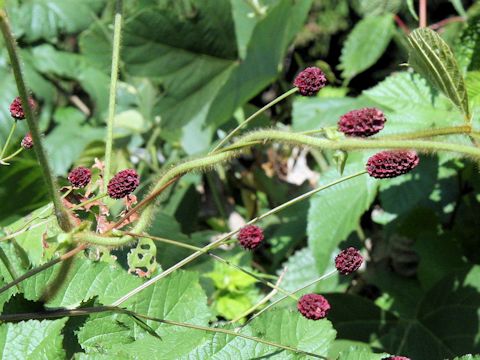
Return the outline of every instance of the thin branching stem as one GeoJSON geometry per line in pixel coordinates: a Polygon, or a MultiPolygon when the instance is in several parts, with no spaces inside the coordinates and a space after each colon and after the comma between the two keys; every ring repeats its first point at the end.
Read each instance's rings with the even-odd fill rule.
{"type": "Polygon", "coordinates": [[[0,160],[4,160],[3,157],[7,149],[12,137],[14,132],[16,128],[17,122],[18,121],[14,120],[9,133],[7,137],[6,141],[0,153],[0,160]]]}

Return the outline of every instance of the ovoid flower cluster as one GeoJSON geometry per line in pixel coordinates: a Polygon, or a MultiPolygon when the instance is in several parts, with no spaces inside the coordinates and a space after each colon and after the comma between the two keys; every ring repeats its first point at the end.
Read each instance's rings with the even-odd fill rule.
{"type": "Polygon", "coordinates": [[[90,183],[91,179],[91,170],[85,167],[77,167],[70,172],[68,176],[68,179],[74,188],[82,188],[86,186],[90,183]]]}
{"type": "MultiPolygon", "coordinates": [[[[9,109],[12,117],[17,120],[21,120],[25,119],[25,113],[23,108],[22,105],[20,97],[16,97],[12,102],[9,109]]],[[[30,107],[32,111],[36,111],[37,105],[34,99],[30,97],[28,100],[29,102],[30,107]]]]}
{"type": "Polygon", "coordinates": [[[34,143],[30,133],[27,133],[24,137],[21,142],[21,147],[25,149],[30,149],[33,147],[34,143]]]}
{"type": "Polygon", "coordinates": [[[237,236],[238,241],[243,248],[248,250],[252,250],[258,247],[264,239],[263,231],[260,227],[253,225],[248,225],[242,228],[241,228],[237,236]]]}
{"type": "Polygon", "coordinates": [[[338,130],[348,136],[363,137],[369,137],[381,131],[384,127],[386,120],[385,116],[381,110],[374,108],[362,108],[364,109],[353,110],[341,116],[338,122],[338,130]]]}
{"type": "Polygon", "coordinates": [[[308,67],[299,73],[294,80],[293,85],[298,88],[299,93],[304,96],[315,96],[319,91],[321,89],[326,86],[327,82],[326,76],[322,70],[316,67],[308,67]]]}
{"type": "Polygon", "coordinates": [[[127,169],[121,171],[114,176],[109,182],[107,186],[107,192],[108,196],[114,199],[120,199],[125,197],[131,194],[138,186],[140,182],[140,177],[134,169],[127,169]]]}
{"type": "Polygon", "coordinates": [[[395,150],[397,151],[383,151],[374,155],[367,160],[366,169],[370,176],[379,179],[396,177],[408,173],[419,164],[419,157],[415,151],[395,150]]]}

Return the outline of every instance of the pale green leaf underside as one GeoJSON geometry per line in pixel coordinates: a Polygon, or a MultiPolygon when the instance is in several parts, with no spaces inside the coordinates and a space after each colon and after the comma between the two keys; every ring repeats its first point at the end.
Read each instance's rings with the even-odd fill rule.
{"type": "Polygon", "coordinates": [[[467,92],[464,80],[460,72],[458,64],[450,48],[440,36],[435,32],[427,28],[421,28],[412,32],[408,38],[410,49],[409,63],[418,73],[424,77],[436,88],[445,94],[464,114],[468,119],[470,115],[467,92]]]}

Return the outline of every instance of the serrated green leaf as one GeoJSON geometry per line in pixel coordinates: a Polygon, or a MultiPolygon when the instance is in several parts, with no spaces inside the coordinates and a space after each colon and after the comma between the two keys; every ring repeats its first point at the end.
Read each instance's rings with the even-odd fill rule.
{"type": "Polygon", "coordinates": [[[21,30],[26,41],[31,42],[43,39],[50,41],[56,42],[61,32],[69,34],[80,31],[88,27],[91,22],[95,20],[96,14],[105,4],[107,0],[92,0],[79,2],[75,0],[26,0],[22,2],[21,6],[12,8],[12,16],[11,17],[14,27],[21,30]]]}
{"type": "Polygon", "coordinates": [[[451,50],[444,40],[433,30],[426,28],[415,29],[409,36],[408,40],[410,47],[409,63],[418,73],[424,77],[437,89],[445,94],[463,113],[468,119],[470,115],[467,92],[463,77],[460,72],[457,62],[451,50]]]}
{"type": "Polygon", "coordinates": [[[31,300],[36,300],[40,299],[44,301],[47,307],[75,307],[88,300],[97,297],[100,304],[110,304],[126,293],[142,283],[141,279],[135,276],[129,274],[119,266],[115,266],[102,262],[95,262],[88,260],[81,256],[77,256],[73,261],[61,263],[50,268],[23,282],[23,286],[25,298],[31,300]]]}
{"type": "Polygon", "coordinates": [[[393,36],[394,30],[394,24],[392,14],[387,14],[380,16],[370,16],[358,22],[347,38],[343,46],[339,67],[342,71],[342,77],[348,81],[374,64],[381,56],[387,47],[393,36]]]}
{"type": "Polygon", "coordinates": [[[480,17],[477,16],[469,20],[468,25],[463,31],[455,47],[455,53],[459,63],[460,68],[465,75],[465,71],[473,71],[480,70],[480,17]]]}
{"type": "MultiPolygon", "coordinates": [[[[291,359],[302,359],[304,356],[253,341],[231,335],[218,333],[214,334],[196,330],[189,330],[180,334],[172,333],[166,334],[161,341],[150,336],[145,337],[129,345],[117,347],[114,351],[118,354],[134,356],[141,358],[150,357],[167,360],[196,359],[212,359],[221,360],[225,359],[248,360],[260,358],[291,359]],[[177,345],[181,342],[182,346],[177,345]]],[[[273,310],[258,318],[241,330],[242,334],[259,337],[278,343],[320,355],[326,356],[330,345],[335,336],[335,331],[328,320],[310,321],[304,318],[297,313],[284,310],[273,310]]]]}
{"type": "Polygon", "coordinates": [[[31,360],[40,359],[47,359],[55,360],[65,358],[65,353],[62,347],[63,336],[61,333],[62,329],[66,322],[67,318],[51,321],[44,320],[42,321],[33,320],[4,324],[0,326],[0,357],[3,359],[27,359],[31,360]]]}

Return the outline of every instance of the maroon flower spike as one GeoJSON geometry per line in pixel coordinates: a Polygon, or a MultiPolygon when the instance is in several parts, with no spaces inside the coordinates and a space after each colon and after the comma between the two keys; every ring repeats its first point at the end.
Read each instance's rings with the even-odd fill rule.
{"type": "MultiPolygon", "coordinates": [[[[16,97],[13,101],[10,106],[10,112],[12,117],[18,120],[22,120],[25,119],[25,114],[22,106],[20,97],[16,97]]],[[[34,99],[33,98],[29,98],[29,103],[32,110],[33,111],[37,110],[36,109],[37,105],[34,99]]]]}
{"type": "Polygon", "coordinates": [[[259,227],[254,225],[248,225],[240,229],[237,237],[241,246],[248,250],[252,250],[258,247],[264,238],[263,230],[259,227]]]}
{"type": "Polygon", "coordinates": [[[338,125],[338,130],[348,136],[363,137],[371,136],[377,133],[383,129],[386,119],[382,111],[375,108],[362,108],[364,109],[353,110],[341,116],[338,125]]]}
{"type": "Polygon", "coordinates": [[[313,320],[317,320],[325,318],[327,314],[330,309],[330,305],[327,300],[321,295],[312,293],[304,295],[300,298],[297,304],[297,308],[302,315],[307,318],[313,320]]]}
{"type": "Polygon", "coordinates": [[[27,133],[24,137],[21,142],[21,147],[25,149],[31,149],[33,146],[34,145],[33,140],[30,133],[27,133]]]}
{"type": "Polygon", "coordinates": [[[419,163],[419,157],[415,151],[395,150],[397,151],[383,151],[372,156],[367,160],[366,169],[369,175],[375,178],[381,179],[384,178],[393,178],[407,173],[417,166],[419,163]]]}
{"type": "Polygon", "coordinates": [[[72,186],[76,188],[82,188],[88,185],[91,180],[91,170],[85,167],[77,167],[70,172],[68,176],[68,179],[72,186]]]}
{"type": "Polygon", "coordinates": [[[140,178],[136,171],[132,169],[127,169],[121,171],[114,176],[109,182],[107,188],[108,196],[114,199],[120,199],[125,197],[132,193],[138,186],[140,181],[140,178]]]}
{"type": "Polygon", "coordinates": [[[327,82],[326,76],[322,70],[316,67],[308,67],[299,73],[295,79],[293,85],[299,89],[299,93],[304,96],[313,96],[317,94],[319,90],[325,86],[327,82]]]}
{"type": "Polygon", "coordinates": [[[402,356],[391,356],[387,357],[382,359],[383,360],[411,360],[410,358],[402,356]]]}
{"type": "Polygon", "coordinates": [[[335,266],[338,271],[343,275],[347,275],[356,271],[361,266],[363,262],[363,258],[359,251],[353,247],[349,247],[338,254],[335,259],[335,266]]]}

